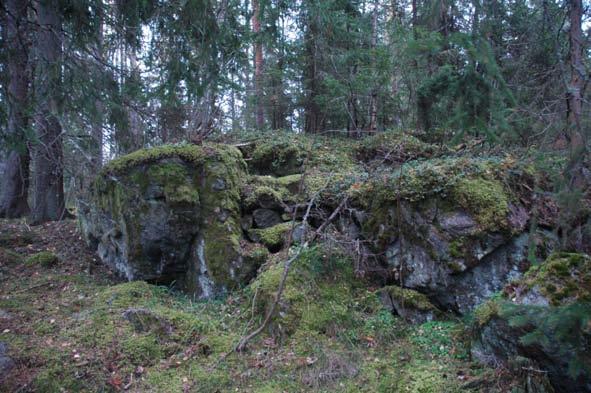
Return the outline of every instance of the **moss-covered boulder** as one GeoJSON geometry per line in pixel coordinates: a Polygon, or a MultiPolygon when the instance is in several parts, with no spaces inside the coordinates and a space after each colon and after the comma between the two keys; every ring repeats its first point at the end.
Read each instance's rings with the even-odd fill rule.
{"type": "Polygon", "coordinates": [[[525,358],[534,366],[527,368],[533,372],[546,374],[554,388],[558,392],[591,392],[591,257],[581,254],[557,253],[552,255],[543,263],[530,268],[522,278],[506,286],[500,294],[477,308],[474,314],[474,338],[472,348],[473,357],[487,364],[503,364],[508,365],[525,358]]]}
{"type": "Polygon", "coordinates": [[[369,240],[374,253],[381,256],[385,267],[386,279],[399,281],[400,276],[404,286],[425,294],[443,308],[466,313],[490,297],[512,279],[519,277],[529,266],[528,255],[547,256],[554,242],[551,232],[539,231],[530,234],[528,230],[532,192],[522,193],[519,186],[533,182],[531,174],[513,159],[492,157],[487,159],[449,157],[411,162],[396,170],[386,169],[365,183],[352,195],[366,213],[361,223],[361,235],[369,240]]]}
{"type": "Polygon", "coordinates": [[[231,146],[213,144],[204,146],[184,145],[169,145],[137,151],[110,162],[94,181],[94,198],[80,208],[80,221],[83,232],[90,243],[97,247],[101,260],[130,280],[140,279],[166,283],[172,283],[189,292],[202,297],[211,297],[240,285],[246,278],[241,271],[256,271],[256,267],[248,266],[242,255],[240,243],[242,232],[240,225],[240,185],[246,174],[246,166],[239,151],[231,146]]]}
{"type": "Polygon", "coordinates": [[[391,312],[402,317],[413,324],[421,324],[435,319],[442,314],[429,300],[426,295],[410,289],[402,288],[398,286],[386,286],[378,291],[379,298],[383,305],[391,312]]]}

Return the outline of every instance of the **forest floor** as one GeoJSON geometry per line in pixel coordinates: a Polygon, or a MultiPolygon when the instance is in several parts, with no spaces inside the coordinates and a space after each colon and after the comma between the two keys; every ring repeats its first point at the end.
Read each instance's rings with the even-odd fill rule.
{"type": "Polygon", "coordinates": [[[2,220],[0,224],[0,342],[9,349],[0,357],[13,366],[0,383],[0,392],[98,392],[119,391],[142,392],[284,392],[317,391],[414,392],[507,391],[510,383],[503,371],[484,368],[470,361],[465,323],[451,318],[413,327],[386,311],[372,306],[365,307],[368,297],[375,298],[367,288],[347,291],[349,297],[341,302],[335,296],[327,310],[313,311],[315,319],[301,316],[303,323],[288,335],[262,334],[249,345],[247,351],[222,357],[234,348],[240,338],[260,322],[247,290],[218,301],[195,302],[166,288],[139,282],[124,283],[99,264],[94,253],[86,246],[73,220],[31,227],[20,221],[2,220]],[[39,258],[37,253],[48,251],[58,256],[57,260],[39,258]],[[333,315],[340,322],[331,325],[333,315]]]}

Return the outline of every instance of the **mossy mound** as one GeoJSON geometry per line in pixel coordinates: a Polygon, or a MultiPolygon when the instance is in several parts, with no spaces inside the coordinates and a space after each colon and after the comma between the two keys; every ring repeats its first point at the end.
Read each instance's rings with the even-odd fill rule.
{"type": "Polygon", "coordinates": [[[475,312],[475,332],[472,353],[479,361],[511,363],[516,357],[526,358],[537,368],[548,372],[548,378],[557,392],[585,392],[591,387],[591,332],[589,328],[591,321],[591,259],[588,255],[568,253],[554,253],[545,262],[531,268],[523,278],[508,285],[503,292],[479,307],[475,312]]]}
{"type": "Polygon", "coordinates": [[[378,293],[383,304],[394,313],[404,318],[410,322],[415,324],[422,323],[434,320],[438,316],[443,315],[429,300],[427,296],[414,290],[403,288],[394,286],[387,286],[379,290],[378,293]]]}
{"type": "MultiPolygon", "coordinates": [[[[300,257],[293,264],[285,285],[280,304],[277,310],[272,329],[279,335],[290,335],[301,329],[319,332],[325,332],[337,329],[344,329],[350,323],[353,316],[347,308],[351,306],[352,294],[356,287],[353,277],[351,267],[343,257],[323,255],[322,248],[311,248],[303,251],[300,257]]],[[[269,264],[248,287],[248,293],[256,294],[256,306],[260,315],[265,315],[274,299],[285,267],[284,262],[274,263],[269,264]]]]}
{"type": "Polygon", "coordinates": [[[296,174],[302,172],[304,163],[307,153],[307,147],[303,139],[295,137],[291,138],[289,137],[277,138],[271,137],[262,142],[257,143],[249,158],[248,165],[256,173],[264,175],[284,176],[296,174]]]}
{"type": "Polygon", "coordinates": [[[554,253],[544,263],[534,266],[529,270],[521,281],[521,286],[527,291],[539,291],[549,302],[552,306],[562,306],[578,302],[591,302],[591,257],[585,254],[569,253],[554,253]]]}
{"type": "Polygon", "coordinates": [[[59,258],[53,253],[48,251],[44,251],[37,253],[30,256],[25,260],[25,264],[30,266],[34,266],[53,267],[59,262],[59,258]]]}
{"type": "Polygon", "coordinates": [[[476,220],[483,229],[487,231],[494,231],[509,227],[507,220],[509,209],[509,203],[510,193],[506,191],[501,182],[493,180],[487,180],[480,177],[475,179],[463,179],[458,182],[453,189],[451,197],[462,207],[467,211],[473,214],[476,220]]]}
{"type": "Polygon", "coordinates": [[[253,229],[249,231],[249,237],[253,240],[262,243],[270,250],[275,252],[280,250],[285,243],[290,232],[295,225],[291,222],[284,222],[268,228],[260,229],[253,229]]]}
{"type": "Polygon", "coordinates": [[[281,212],[287,206],[296,202],[297,194],[297,189],[301,175],[292,175],[281,178],[276,178],[269,176],[250,176],[241,188],[242,202],[245,211],[249,212],[257,208],[266,208],[275,209],[281,212]],[[290,188],[296,187],[296,191],[291,191],[290,188]],[[282,179],[288,179],[283,182],[282,179]]]}
{"type": "Polygon", "coordinates": [[[379,160],[383,163],[401,163],[406,162],[420,158],[430,158],[439,153],[445,150],[439,147],[422,141],[416,137],[407,133],[392,132],[385,132],[372,136],[363,139],[356,150],[357,158],[363,161],[379,160]]]}

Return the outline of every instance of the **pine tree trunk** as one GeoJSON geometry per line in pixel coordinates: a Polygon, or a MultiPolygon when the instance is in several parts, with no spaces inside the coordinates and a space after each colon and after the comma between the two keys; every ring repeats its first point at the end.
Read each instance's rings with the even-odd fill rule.
{"type": "Polygon", "coordinates": [[[260,7],[259,0],[253,0],[252,3],[253,10],[252,23],[252,28],[255,36],[254,51],[255,82],[256,115],[256,126],[259,130],[264,128],[264,113],[263,90],[263,50],[260,33],[261,26],[260,21],[260,7]]]}
{"type": "MultiPolygon", "coordinates": [[[[372,55],[372,65],[375,71],[376,63],[376,56],[375,52],[377,45],[377,29],[378,7],[378,1],[376,0],[374,2],[372,15],[371,22],[371,48],[373,52],[372,55]]],[[[368,128],[370,132],[375,132],[377,129],[377,100],[378,96],[377,91],[377,86],[374,86],[371,92],[370,103],[370,119],[368,128]]]]}
{"type": "MultiPolygon", "coordinates": [[[[93,120],[91,128],[92,148],[92,160],[91,164],[92,170],[97,171],[102,167],[103,163],[103,115],[105,108],[102,100],[97,98],[94,103],[95,109],[95,116],[93,120]]],[[[104,18],[103,11],[103,4],[102,0],[97,1],[98,9],[97,18],[99,21],[97,42],[94,55],[97,60],[97,68],[102,70],[104,61],[103,50],[103,22],[104,18]]]]}
{"type": "Polygon", "coordinates": [[[582,43],[583,37],[581,23],[583,10],[582,5],[582,0],[569,0],[570,9],[569,12],[570,25],[569,38],[570,43],[569,62],[571,78],[568,84],[567,97],[567,133],[570,144],[571,152],[574,153],[582,147],[583,143],[581,132],[581,122],[580,124],[582,109],[582,91],[584,82],[585,68],[582,61],[582,43]]]}
{"type": "MultiPolygon", "coordinates": [[[[319,84],[316,64],[317,60],[316,45],[316,40],[317,28],[312,15],[307,15],[307,26],[305,34],[305,47],[304,86],[306,95],[304,113],[304,129],[306,133],[317,133],[320,129],[320,109],[316,101],[316,97],[318,93],[319,84]]],[[[307,13],[311,13],[310,9],[307,13]]]]}
{"type": "Polygon", "coordinates": [[[27,3],[20,0],[6,0],[4,17],[5,35],[8,53],[7,59],[8,79],[7,97],[8,103],[8,116],[7,133],[12,143],[20,145],[9,152],[5,165],[5,176],[0,197],[0,217],[16,218],[28,214],[29,206],[27,202],[29,182],[29,154],[25,136],[25,130],[29,123],[27,113],[29,84],[28,65],[28,57],[24,27],[26,26],[27,8],[27,3]]]}
{"type": "MultiPolygon", "coordinates": [[[[133,97],[129,97],[128,116],[129,121],[130,143],[129,151],[134,151],[144,147],[144,138],[143,131],[141,128],[141,120],[140,115],[135,107],[136,103],[133,97]]],[[[133,82],[134,83],[139,83],[140,78],[139,71],[139,67],[137,63],[137,58],[136,49],[125,44],[125,55],[129,62],[129,75],[133,82]]]]}
{"type": "Polygon", "coordinates": [[[37,91],[35,120],[38,143],[35,149],[34,164],[34,205],[32,211],[32,223],[37,224],[53,220],[59,220],[65,217],[65,208],[63,184],[63,170],[62,129],[57,116],[59,112],[60,103],[58,98],[61,75],[62,42],[61,33],[61,20],[58,12],[59,0],[46,0],[36,2],[38,30],[36,37],[36,48],[38,59],[35,84],[37,91]]]}

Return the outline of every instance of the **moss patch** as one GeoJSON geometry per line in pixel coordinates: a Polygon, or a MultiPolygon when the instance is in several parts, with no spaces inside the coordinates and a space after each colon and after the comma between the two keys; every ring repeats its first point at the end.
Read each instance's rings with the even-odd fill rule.
{"type": "Polygon", "coordinates": [[[59,262],[59,258],[53,253],[48,251],[44,251],[32,255],[25,260],[25,263],[30,266],[37,266],[35,265],[46,267],[50,267],[54,266],[59,262]]]}
{"type": "Polygon", "coordinates": [[[126,173],[130,169],[138,165],[157,161],[166,158],[178,157],[188,162],[199,164],[207,157],[208,153],[203,147],[192,145],[164,145],[158,147],[138,150],[134,152],[111,161],[105,165],[102,171],[105,174],[109,173],[114,174],[126,173]]]}
{"type": "Polygon", "coordinates": [[[368,161],[376,159],[389,163],[400,163],[419,158],[428,158],[438,153],[441,149],[434,145],[423,142],[414,136],[407,133],[395,132],[385,132],[372,136],[363,139],[357,149],[357,157],[364,161],[368,161]]]}
{"type": "Polygon", "coordinates": [[[291,230],[293,226],[293,222],[285,222],[276,225],[272,227],[261,229],[251,229],[250,236],[254,239],[261,242],[268,248],[275,251],[279,250],[284,244],[286,240],[288,234],[291,230]]]}
{"type": "Polygon", "coordinates": [[[471,213],[482,228],[487,231],[498,230],[507,226],[508,202],[507,193],[499,181],[478,178],[474,179],[463,179],[458,182],[453,189],[451,197],[461,206],[471,213]]]}
{"type": "Polygon", "coordinates": [[[150,182],[156,182],[164,185],[164,193],[167,201],[172,204],[180,203],[197,204],[199,201],[199,192],[192,183],[188,172],[185,166],[178,163],[170,162],[163,162],[149,166],[147,175],[150,182]]]}
{"type": "Polygon", "coordinates": [[[572,253],[554,253],[542,264],[534,266],[527,272],[522,281],[522,285],[528,290],[536,288],[555,306],[562,305],[571,304],[575,302],[591,302],[591,257],[584,254],[572,253]]]}
{"type": "Polygon", "coordinates": [[[420,310],[427,311],[438,311],[429,300],[427,296],[421,293],[411,289],[402,288],[398,286],[393,285],[382,288],[381,291],[385,291],[389,294],[392,299],[402,303],[406,306],[420,310]]]}

